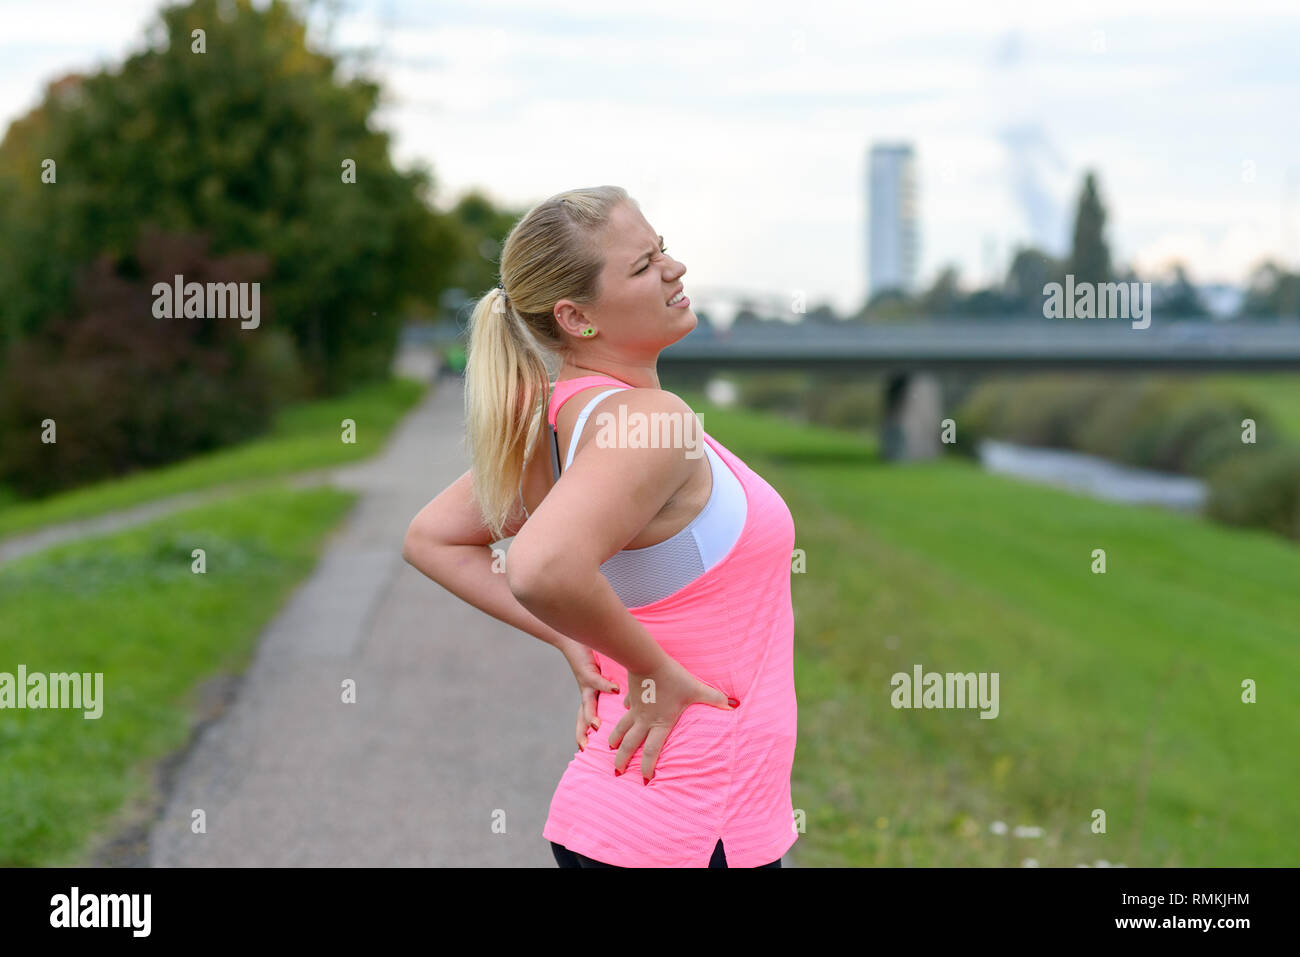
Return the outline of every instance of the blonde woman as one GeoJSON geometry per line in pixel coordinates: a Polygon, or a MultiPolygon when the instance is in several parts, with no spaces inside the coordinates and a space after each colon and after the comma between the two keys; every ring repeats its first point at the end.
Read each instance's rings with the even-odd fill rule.
{"type": "Polygon", "coordinates": [[[501,253],[501,284],[477,303],[471,322],[465,389],[471,468],[423,509],[411,523],[402,552],[409,563],[464,601],[558,648],[570,663],[580,690],[575,753],[557,786],[543,831],[560,866],[776,867],[796,838],[789,785],[796,735],[790,566],[794,540],[792,516],[775,490],[705,432],[685,402],[659,387],[656,363],[661,351],[697,325],[681,280],[685,271],[623,188],[604,186],[561,193],[531,209],[512,230],[501,253]],[[512,536],[503,574],[493,574],[491,543],[512,536]],[[674,441],[629,438],[637,422],[660,426],[674,441]],[[547,357],[560,369],[550,382],[547,357]]]}

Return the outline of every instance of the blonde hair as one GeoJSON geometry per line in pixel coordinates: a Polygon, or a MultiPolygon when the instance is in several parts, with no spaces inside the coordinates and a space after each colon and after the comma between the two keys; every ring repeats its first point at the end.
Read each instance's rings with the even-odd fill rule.
{"type": "Polygon", "coordinates": [[[557,359],[568,348],[566,337],[557,324],[553,310],[560,298],[586,306],[598,299],[605,258],[600,235],[615,207],[626,202],[637,205],[623,188],[609,185],[561,192],[532,208],[511,230],[501,250],[500,272],[504,290],[495,287],[478,301],[471,315],[465,374],[466,439],[471,459],[474,495],[485,525],[498,541],[517,499],[526,453],[546,423],[546,404],[549,394],[548,359],[557,359]]]}

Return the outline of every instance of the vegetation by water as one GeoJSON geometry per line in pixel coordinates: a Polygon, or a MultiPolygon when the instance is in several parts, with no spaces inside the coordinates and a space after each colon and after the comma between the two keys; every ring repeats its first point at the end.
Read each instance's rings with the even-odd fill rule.
{"type": "MultiPolygon", "coordinates": [[[[1210,488],[1206,516],[1231,525],[1262,528],[1300,541],[1300,375],[1159,376],[1116,373],[1056,374],[944,377],[945,416],[954,419],[956,441],[949,450],[977,459],[982,438],[1079,451],[1136,467],[1203,477],[1210,488]]],[[[803,373],[738,375],[741,405],[792,420],[862,430],[878,430],[882,418],[884,383],[880,377],[854,380],[803,373]]]]}

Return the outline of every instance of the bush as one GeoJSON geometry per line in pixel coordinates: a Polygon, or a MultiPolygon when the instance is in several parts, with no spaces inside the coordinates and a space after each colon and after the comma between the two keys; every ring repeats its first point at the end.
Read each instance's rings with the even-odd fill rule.
{"type": "Polygon", "coordinates": [[[1219,521],[1234,525],[1263,527],[1300,541],[1300,447],[1290,445],[1242,452],[1215,469],[1209,478],[1210,492],[1206,513],[1219,521]]]}
{"type": "MultiPolygon", "coordinates": [[[[152,234],[141,241],[134,257],[117,263],[103,256],[79,276],[76,312],[16,345],[7,356],[0,382],[0,481],[27,495],[38,495],[173,460],[251,437],[267,428],[274,401],[275,348],[265,324],[267,301],[261,302],[263,325],[242,330],[239,319],[155,318],[152,285],[181,273],[187,282],[248,282],[266,270],[266,260],[251,255],[209,260],[206,239],[152,234]],[[55,422],[55,442],[42,442],[43,421],[55,422]],[[254,347],[260,336],[268,343],[254,347]]],[[[293,375],[279,362],[280,386],[288,388],[293,375]]]]}
{"type": "Polygon", "coordinates": [[[804,400],[805,415],[810,422],[831,427],[860,430],[880,424],[883,413],[883,383],[877,380],[836,381],[832,379],[815,382],[808,391],[804,400]]]}
{"type": "MultiPolygon", "coordinates": [[[[1248,416],[1262,422],[1267,420],[1265,415],[1241,402],[1225,398],[1198,397],[1174,411],[1153,429],[1151,454],[1148,467],[1187,474],[1203,475],[1242,450],[1241,421],[1248,416]]],[[[1273,429],[1264,429],[1264,437],[1256,448],[1270,448],[1275,442],[1273,429]]]]}
{"type": "Polygon", "coordinates": [[[739,394],[738,399],[739,404],[751,410],[776,412],[789,416],[796,416],[802,413],[808,388],[808,378],[806,373],[757,373],[737,377],[739,394]]]}
{"type": "Polygon", "coordinates": [[[1105,377],[1040,375],[1018,379],[991,379],[972,388],[958,410],[959,426],[979,437],[996,437],[1025,444],[1063,448],[1078,448],[1080,428],[1113,387],[1105,377]]]}

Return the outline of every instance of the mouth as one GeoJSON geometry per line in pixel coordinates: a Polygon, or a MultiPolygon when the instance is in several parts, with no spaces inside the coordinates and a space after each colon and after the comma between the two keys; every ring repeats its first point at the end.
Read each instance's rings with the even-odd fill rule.
{"type": "Polygon", "coordinates": [[[683,308],[689,305],[690,301],[684,293],[683,289],[680,288],[666,304],[672,308],[683,308]]]}

